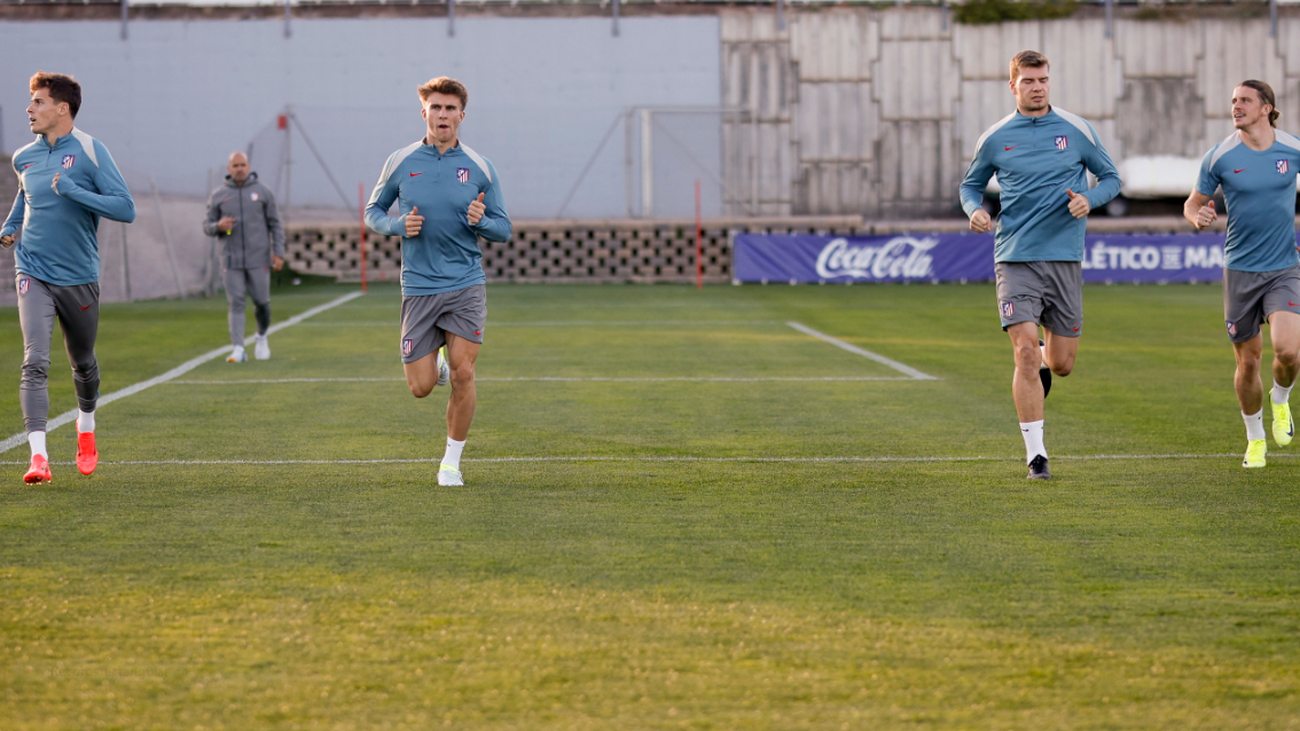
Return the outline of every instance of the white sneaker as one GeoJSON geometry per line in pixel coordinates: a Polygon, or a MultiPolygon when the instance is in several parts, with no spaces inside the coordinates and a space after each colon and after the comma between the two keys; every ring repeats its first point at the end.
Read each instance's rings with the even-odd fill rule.
{"type": "Polygon", "coordinates": [[[245,349],[242,345],[236,345],[231,353],[227,358],[227,362],[236,363],[247,361],[247,355],[245,349]]]}
{"type": "Polygon", "coordinates": [[[456,468],[446,464],[441,464],[438,474],[438,484],[441,486],[463,486],[462,473],[456,468]]]}
{"type": "Polygon", "coordinates": [[[269,347],[268,338],[264,335],[259,335],[255,337],[255,358],[258,360],[268,360],[271,356],[271,351],[269,347]]]}
{"type": "Polygon", "coordinates": [[[445,345],[436,352],[436,359],[438,367],[438,379],[436,383],[437,386],[445,386],[449,382],[450,376],[450,370],[448,361],[446,355],[445,345]]]}

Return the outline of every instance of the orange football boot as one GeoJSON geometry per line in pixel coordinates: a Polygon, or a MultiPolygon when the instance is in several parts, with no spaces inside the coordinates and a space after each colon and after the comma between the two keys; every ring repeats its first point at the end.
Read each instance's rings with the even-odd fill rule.
{"type": "Polygon", "coordinates": [[[97,466],[98,454],[94,436],[94,432],[78,432],[77,442],[78,446],[76,461],[78,469],[83,475],[91,475],[97,466]]]}
{"type": "Polygon", "coordinates": [[[52,477],[47,458],[40,455],[32,455],[30,467],[24,477],[24,482],[28,484],[38,484],[42,482],[52,482],[52,477]]]}

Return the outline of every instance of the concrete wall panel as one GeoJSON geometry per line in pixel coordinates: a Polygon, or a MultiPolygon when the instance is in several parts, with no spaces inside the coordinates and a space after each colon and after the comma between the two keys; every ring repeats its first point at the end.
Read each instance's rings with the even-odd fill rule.
{"type": "Polygon", "coordinates": [[[972,26],[955,24],[952,31],[954,54],[960,65],[963,79],[982,79],[1007,81],[1009,77],[1009,61],[1019,51],[1028,49],[1039,50],[1043,48],[1042,22],[1034,21],[972,26]]]}
{"type": "Polygon", "coordinates": [[[1129,20],[1115,21],[1115,42],[1118,54],[1124,61],[1123,73],[1128,76],[1155,77],[1190,77],[1194,75],[1197,61],[1203,54],[1203,36],[1197,23],[1148,22],[1129,20]]]}

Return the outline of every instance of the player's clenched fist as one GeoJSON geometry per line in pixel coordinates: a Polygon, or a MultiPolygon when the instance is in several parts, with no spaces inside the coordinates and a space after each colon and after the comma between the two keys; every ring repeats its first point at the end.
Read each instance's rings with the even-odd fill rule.
{"type": "Polygon", "coordinates": [[[1198,230],[1202,230],[1216,221],[1218,217],[1215,208],[1214,200],[1210,200],[1206,205],[1201,207],[1198,211],[1194,224],[1198,230]]]}
{"type": "Polygon", "coordinates": [[[467,220],[472,225],[477,225],[481,219],[485,212],[485,206],[483,202],[485,194],[481,192],[475,200],[470,203],[467,212],[467,220]]]}
{"type": "Polygon", "coordinates": [[[973,213],[970,218],[969,226],[972,231],[978,233],[987,233],[991,228],[991,218],[988,212],[981,207],[973,213]]]}
{"type": "Polygon", "coordinates": [[[1075,193],[1071,190],[1067,190],[1067,194],[1069,198],[1068,209],[1072,216],[1077,219],[1081,219],[1085,217],[1090,213],[1091,207],[1087,198],[1081,194],[1075,193]]]}
{"type": "Polygon", "coordinates": [[[411,212],[405,218],[405,234],[408,239],[416,236],[421,232],[424,217],[418,215],[418,207],[413,207],[411,212]]]}
{"type": "Polygon", "coordinates": [[[13,245],[15,240],[14,235],[8,234],[0,238],[0,245],[7,249],[13,245]]]}

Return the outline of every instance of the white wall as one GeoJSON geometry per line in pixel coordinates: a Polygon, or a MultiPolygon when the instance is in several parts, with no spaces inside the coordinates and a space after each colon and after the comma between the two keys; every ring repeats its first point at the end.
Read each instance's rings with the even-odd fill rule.
{"type": "MultiPolygon", "coordinates": [[[[456,20],[456,37],[448,38],[445,19],[294,19],[292,38],[284,39],[282,19],[235,21],[132,21],[127,41],[122,41],[118,22],[1,22],[0,107],[4,146],[11,152],[31,140],[25,117],[29,75],[40,69],[74,74],[83,85],[84,101],[77,125],[106,143],[139,199],[147,194],[149,173],[167,195],[205,196],[209,168],[223,169],[226,155],[254,138],[271,139],[266,130],[286,104],[291,104],[351,202],[356,200],[358,181],[372,186],[388,153],[419,138],[423,131],[415,88],[430,77],[444,74],[461,79],[471,92],[461,139],[492,160],[500,173],[512,217],[551,218],[606,130],[625,107],[643,105],[718,106],[720,93],[719,30],[716,16],[624,18],[615,38],[607,18],[465,18],[456,20]]],[[[617,131],[565,214],[574,217],[622,216],[625,212],[622,133],[617,131]]],[[[293,140],[292,203],[341,207],[339,197],[298,137],[293,140]]],[[[278,158],[260,154],[253,153],[264,180],[275,177],[278,158]]]]}

